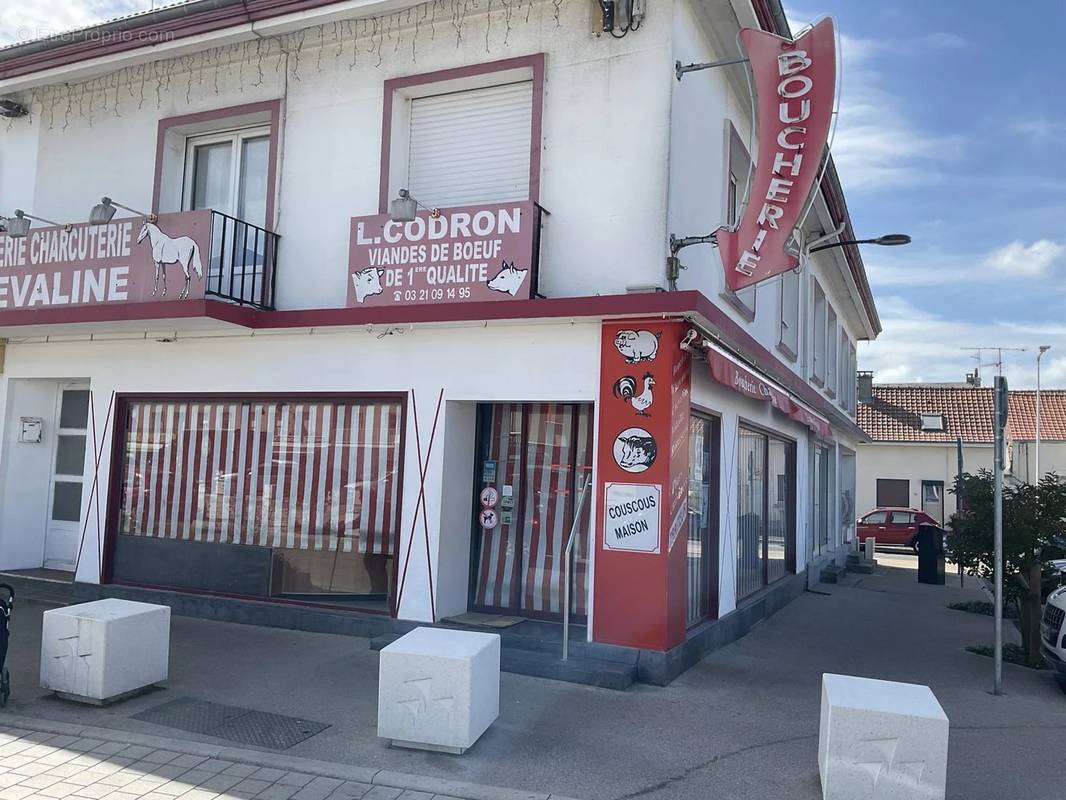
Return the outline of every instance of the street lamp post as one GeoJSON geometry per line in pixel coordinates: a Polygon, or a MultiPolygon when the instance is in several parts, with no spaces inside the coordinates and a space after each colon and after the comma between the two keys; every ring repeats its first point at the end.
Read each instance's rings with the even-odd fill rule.
{"type": "Polygon", "coordinates": [[[1036,483],[1039,484],[1041,479],[1040,464],[1041,420],[1041,398],[1040,365],[1041,358],[1051,347],[1043,344],[1040,346],[1037,358],[1036,389],[1035,430],[1035,469],[1036,483]]]}
{"type": "Polygon", "coordinates": [[[840,241],[811,247],[808,252],[812,253],[831,248],[862,244],[874,244],[884,246],[897,246],[909,244],[911,241],[911,236],[904,234],[887,234],[875,238],[867,239],[840,241]]]}

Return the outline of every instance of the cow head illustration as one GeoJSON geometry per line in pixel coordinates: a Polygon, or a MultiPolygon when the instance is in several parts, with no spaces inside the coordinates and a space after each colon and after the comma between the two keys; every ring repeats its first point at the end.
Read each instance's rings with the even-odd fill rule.
{"type": "Polygon", "coordinates": [[[491,279],[486,284],[489,289],[498,292],[510,294],[512,297],[516,296],[522,286],[529,271],[528,269],[517,269],[513,263],[504,261],[498,273],[491,279]]]}
{"type": "Polygon", "coordinates": [[[381,276],[385,274],[383,268],[372,267],[356,272],[351,275],[352,284],[356,294],[356,298],[359,303],[363,303],[367,297],[380,294],[384,291],[381,282],[381,276]]]}

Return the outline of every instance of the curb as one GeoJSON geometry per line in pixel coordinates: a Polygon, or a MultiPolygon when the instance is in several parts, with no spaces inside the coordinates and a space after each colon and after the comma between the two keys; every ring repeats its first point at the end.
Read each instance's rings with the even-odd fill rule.
{"type": "Polygon", "coordinates": [[[2,714],[0,718],[0,725],[43,733],[91,738],[176,751],[180,753],[243,763],[392,788],[450,796],[464,800],[572,800],[561,795],[525,791],[379,769],[354,766],[287,755],[129,732],[115,729],[2,714]]]}

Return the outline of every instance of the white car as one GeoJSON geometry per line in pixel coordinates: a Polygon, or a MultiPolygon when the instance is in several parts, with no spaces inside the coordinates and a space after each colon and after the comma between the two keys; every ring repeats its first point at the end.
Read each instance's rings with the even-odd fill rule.
{"type": "Polygon", "coordinates": [[[1055,672],[1059,683],[1066,691],[1066,585],[1055,590],[1048,596],[1041,621],[1041,649],[1044,659],[1055,672]]]}

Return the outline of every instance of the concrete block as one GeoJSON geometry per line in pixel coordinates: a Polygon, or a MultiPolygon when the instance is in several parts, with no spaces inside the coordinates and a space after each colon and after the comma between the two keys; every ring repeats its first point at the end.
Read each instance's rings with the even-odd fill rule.
{"type": "Polygon", "coordinates": [[[865,540],[865,551],[864,556],[867,561],[874,561],[876,554],[875,550],[876,546],[876,541],[875,537],[867,537],[865,540]]]}
{"type": "Polygon", "coordinates": [[[41,686],[67,699],[101,705],[129,696],[167,678],[169,657],[170,607],[110,598],[46,611],[43,615],[40,678],[41,686]]]}
{"type": "Polygon", "coordinates": [[[941,800],[945,798],[949,727],[948,719],[929,687],[825,673],[822,683],[818,762],[824,800],[941,800]]]}
{"type": "Polygon", "coordinates": [[[471,747],[497,717],[499,709],[500,659],[500,636],[493,634],[419,627],[379,651],[378,737],[390,740],[393,745],[461,754],[471,747]]]}

